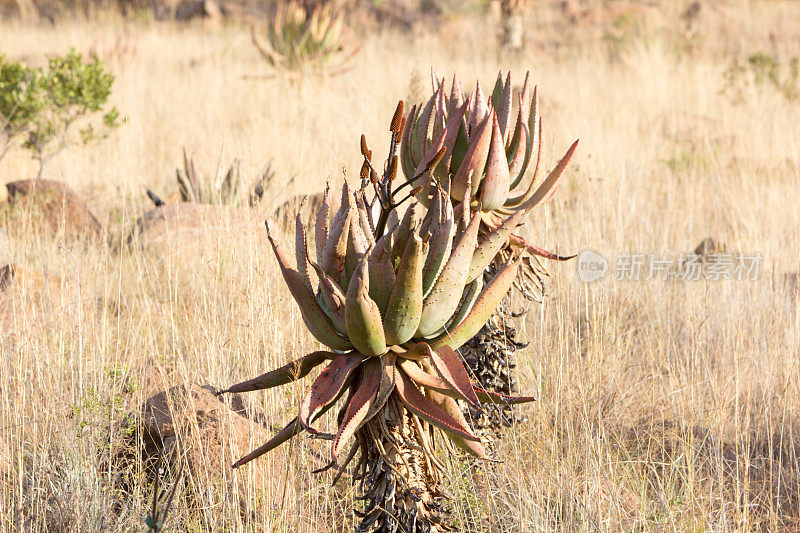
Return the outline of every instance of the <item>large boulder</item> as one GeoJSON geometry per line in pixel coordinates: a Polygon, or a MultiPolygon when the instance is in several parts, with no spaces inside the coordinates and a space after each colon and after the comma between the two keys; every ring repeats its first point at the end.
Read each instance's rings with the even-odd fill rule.
{"type": "Polygon", "coordinates": [[[242,512],[252,507],[254,494],[252,488],[263,487],[268,481],[265,477],[267,470],[262,468],[249,469],[240,480],[231,466],[236,460],[259,446],[269,438],[269,432],[264,424],[262,415],[248,414],[238,397],[234,396],[230,407],[217,397],[210,386],[180,385],[160,392],[146,400],[140,408],[126,416],[119,426],[119,434],[125,436],[124,445],[116,454],[114,472],[126,471],[125,463],[138,456],[145,465],[153,465],[161,455],[173,463],[173,473],[183,465],[191,496],[200,506],[217,509],[219,505],[235,503],[242,512]]]}
{"type": "Polygon", "coordinates": [[[81,198],[67,185],[58,181],[35,179],[14,181],[0,186],[0,208],[5,204],[7,212],[0,219],[5,221],[11,228],[21,226],[53,235],[66,237],[96,239],[101,235],[101,225],[89,209],[85,201],[81,198]]]}

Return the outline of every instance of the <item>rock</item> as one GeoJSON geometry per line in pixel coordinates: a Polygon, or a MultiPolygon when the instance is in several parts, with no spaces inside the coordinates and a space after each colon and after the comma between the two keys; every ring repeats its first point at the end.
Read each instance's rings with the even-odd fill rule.
{"type": "Polygon", "coordinates": [[[4,201],[10,206],[10,217],[8,222],[13,225],[31,223],[34,229],[47,232],[56,236],[97,239],[101,233],[101,226],[96,218],[89,210],[85,202],[66,184],[56,181],[40,180],[20,180],[0,185],[0,203],[4,201]]]}
{"type": "Polygon", "coordinates": [[[249,208],[236,208],[227,206],[181,202],[160,206],[146,213],[137,223],[135,232],[129,239],[130,244],[138,244],[144,250],[152,251],[165,258],[178,257],[184,260],[216,258],[220,252],[227,250],[241,250],[246,237],[263,236],[263,218],[249,208]]]}
{"type": "Polygon", "coordinates": [[[266,481],[264,468],[251,468],[244,478],[239,480],[231,468],[232,463],[267,440],[270,433],[256,415],[248,418],[239,398],[235,395],[232,402],[234,410],[216,397],[211,387],[194,385],[188,387],[180,385],[158,393],[146,400],[140,408],[125,417],[118,427],[119,435],[125,435],[126,446],[115,454],[114,472],[125,471],[125,464],[140,453],[143,464],[152,466],[162,452],[177,468],[180,461],[185,465],[185,474],[193,496],[209,508],[215,508],[223,502],[236,501],[241,509],[247,508],[247,498],[253,496],[249,489],[262,487],[266,481]]]}

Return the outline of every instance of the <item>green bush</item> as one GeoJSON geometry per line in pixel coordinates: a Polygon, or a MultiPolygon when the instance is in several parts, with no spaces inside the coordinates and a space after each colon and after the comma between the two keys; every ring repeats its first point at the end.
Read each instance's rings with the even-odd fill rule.
{"type": "Polygon", "coordinates": [[[45,165],[59,153],[71,145],[86,144],[106,137],[110,131],[119,125],[119,113],[115,106],[104,112],[114,79],[113,75],[105,71],[102,62],[96,59],[90,62],[85,62],[80,54],[71,49],[66,55],[51,58],[45,68],[31,67],[11,61],[0,55],[0,129],[5,144],[0,148],[0,160],[18,141],[40,164],[38,176],[42,175],[45,165]]]}

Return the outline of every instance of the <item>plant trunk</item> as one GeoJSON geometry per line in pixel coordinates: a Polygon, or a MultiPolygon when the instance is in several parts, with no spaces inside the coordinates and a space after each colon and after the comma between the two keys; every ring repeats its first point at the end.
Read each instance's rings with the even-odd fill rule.
{"type": "Polygon", "coordinates": [[[354,479],[359,481],[360,499],[365,502],[363,510],[355,512],[362,518],[356,532],[406,532],[433,533],[449,530],[443,496],[440,489],[441,473],[425,454],[418,428],[429,433],[430,427],[422,421],[419,427],[412,416],[393,392],[382,412],[361,429],[357,435],[360,458],[354,473],[354,479]]]}

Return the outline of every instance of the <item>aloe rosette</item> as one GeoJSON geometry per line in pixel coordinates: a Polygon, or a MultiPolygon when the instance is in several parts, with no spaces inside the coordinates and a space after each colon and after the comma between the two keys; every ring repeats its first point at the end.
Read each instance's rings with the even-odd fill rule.
{"type": "MultiPolygon", "coordinates": [[[[408,114],[402,142],[400,159],[405,176],[420,191],[418,198],[424,203],[429,200],[434,184],[452,178],[451,194],[453,202],[460,203],[466,201],[474,208],[480,204],[481,216],[489,231],[501,225],[507,216],[522,211],[527,213],[552,195],[579,142],[574,142],[545,179],[539,182],[542,151],[542,122],[539,109],[538,88],[531,86],[530,73],[526,74],[522,89],[514,96],[510,72],[504,77],[499,74],[491,95],[487,96],[478,81],[472,94],[465,96],[455,74],[448,94],[444,78],[439,79],[432,73],[433,93],[426,103],[414,106],[408,114]],[[443,160],[433,170],[429,169],[430,163],[439,157],[443,160]]],[[[511,234],[510,243],[532,254],[550,259],[562,260],[567,258],[540,248],[517,234],[511,234]]]]}
{"type": "Polygon", "coordinates": [[[300,404],[299,413],[278,434],[234,465],[239,467],[303,432],[318,433],[313,423],[341,400],[338,431],[333,440],[331,460],[336,462],[355,433],[379,413],[393,394],[410,413],[440,430],[460,448],[482,459],[487,455],[457,405],[457,399],[479,408],[481,402],[517,403],[531,401],[533,397],[510,397],[483,390],[472,381],[455,351],[481,328],[511,287],[520,259],[512,256],[484,288],[482,272],[494,258],[494,241],[506,238],[520,218],[514,215],[478,244],[479,214],[456,217],[446,189],[438,187],[426,213],[416,202],[408,207],[401,220],[378,238],[362,192],[343,186],[341,206],[331,218],[328,191],[316,217],[314,255],[308,249],[309,228],[297,217],[294,262],[289,258],[267,225],[269,238],[283,276],[310,332],[327,350],[316,351],[271,372],[231,387],[223,392],[243,392],[273,388],[304,377],[317,367],[324,366],[300,404]]]}

